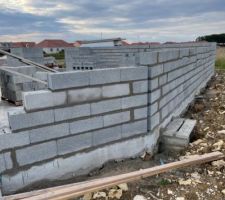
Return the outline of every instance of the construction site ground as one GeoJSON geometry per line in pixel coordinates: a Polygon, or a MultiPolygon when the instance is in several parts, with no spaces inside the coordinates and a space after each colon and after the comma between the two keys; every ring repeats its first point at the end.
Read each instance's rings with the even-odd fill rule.
{"type": "MultiPolygon", "coordinates": [[[[99,169],[92,171],[89,175],[76,178],[65,181],[47,182],[31,186],[20,192],[29,191],[37,189],[92,179],[120,174],[180,160],[185,157],[190,157],[194,155],[198,155],[215,151],[225,152],[225,71],[221,71],[217,71],[215,75],[209,83],[205,90],[197,96],[196,100],[190,105],[187,111],[182,117],[197,120],[197,124],[193,134],[193,139],[187,148],[181,152],[163,152],[158,154],[153,157],[147,154],[143,157],[120,161],[113,161],[106,164],[99,169]]],[[[84,197],[78,198],[87,200],[94,199],[100,200],[105,199],[110,199],[133,200],[135,196],[136,196],[136,200],[145,200],[143,199],[157,200],[225,200],[225,164],[224,160],[214,161],[214,162],[198,166],[189,167],[173,171],[138,181],[111,188],[91,194],[86,194],[84,197]],[[138,199],[137,195],[141,195],[138,199]]]]}

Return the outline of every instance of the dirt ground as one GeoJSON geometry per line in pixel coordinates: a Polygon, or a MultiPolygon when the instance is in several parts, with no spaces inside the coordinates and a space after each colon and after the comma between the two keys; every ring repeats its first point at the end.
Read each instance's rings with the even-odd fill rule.
{"type": "MultiPolygon", "coordinates": [[[[100,170],[95,172],[94,178],[127,172],[160,164],[179,160],[181,156],[187,156],[212,152],[217,150],[225,153],[225,75],[225,71],[217,71],[216,75],[208,85],[205,91],[198,95],[195,102],[191,105],[189,107],[183,117],[197,120],[197,124],[194,133],[193,141],[188,148],[183,151],[176,154],[172,153],[168,153],[166,156],[165,153],[156,155],[154,158],[147,161],[142,161],[141,159],[127,160],[123,162],[115,163],[109,163],[100,170]]],[[[146,178],[138,182],[128,183],[128,191],[123,192],[120,198],[122,200],[132,200],[135,195],[143,195],[146,199],[153,200],[224,200],[225,198],[225,161],[220,161],[197,166],[189,167],[184,169],[171,171],[170,173],[162,174],[154,177],[146,178]]],[[[104,191],[108,197],[109,190],[104,190],[104,191]]],[[[108,199],[104,197],[95,199],[108,199]]],[[[118,190],[118,187],[114,189],[118,190]]]]}
{"type": "MultiPolygon", "coordinates": [[[[45,185],[33,186],[31,188],[27,188],[26,191],[36,189],[52,186],[104,177],[133,171],[175,161],[180,160],[181,156],[188,156],[207,153],[215,151],[220,151],[225,153],[225,71],[217,71],[215,76],[202,93],[196,97],[196,101],[191,105],[189,107],[183,117],[197,120],[197,124],[194,133],[193,142],[184,150],[178,153],[170,152],[158,154],[152,158],[144,160],[141,158],[132,159],[116,162],[116,161],[105,164],[101,169],[92,171],[89,175],[66,181],[54,183],[50,183],[46,182],[45,185]]],[[[199,166],[195,166],[173,171],[152,177],[143,179],[136,182],[128,183],[128,191],[120,190],[117,186],[107,190],[100,191],[97,193],[89,194],[77,199],[86,200],[95,199],[99,200],[106,199],[110,199],[133,200],[134,196],[139,195],[143,195],[146,199],[153,200],[225,200],[225,163],[222,159],[221,161],[206,164],[199,166]],[[114,198],[107,198],[113,193],[114,198]],[[102,197],[97,198],[98,195],[102,197]]]]}

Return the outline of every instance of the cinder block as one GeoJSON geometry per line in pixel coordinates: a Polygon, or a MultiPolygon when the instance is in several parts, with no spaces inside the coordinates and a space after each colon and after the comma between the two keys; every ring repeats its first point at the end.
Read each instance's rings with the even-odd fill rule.
{"type": "Polygon", "coordinates": [[[45,90],[41,90],[39,91],[24,92],[23,95],[23,99],[24,107],[26,111],[32,111],[41,109],[45,108],[49,108],[63,105],[67,104],[67,96],[65,91],[59,92],[53,92],[45,90]]]}
{"type": "Polygon", "coordinates": [[[161,86],[167,83],[167,74],[165,74],[159,77],[159,85],[161,86]]]}
{"type": "Polygon", "coordinates": [[[154,103],[149,105],[149,115],[151,116],[158,111],[158,102],[157,101],[154,103]]]}
{"type": "Polygon", "coordinates": [[[149,103],[151,104],[154,103],[157,99],[158,101],[161,96],[161,89],[158,89],[149,93],[149,103]]]}
{"type": "Polygon", "coordinates": [[[11,152],[8,152],[4,153],[4,155],[5,165],[6,169],[12,169],[13,167],[13,162],[11,156],[11,152]]]}
{"type": "Polygon", "coordinates": [[[92,146],[92,133],[90,132],[88,133],[86,133],[65,138],[58,140],[57,143],[58,155],[63,155],[74,152],[82,150],[88,148],[92,146]]]}
{"type": "Polygon", "coordinates": [[[148,107],[146,107],[142,108],[134,109],[134,119],[138,119],[147,118],[148,112],[148,107]]]}
{"type": "Polygon", "coordinates": [[[184,57],[189,56],[189,48],[181,48],[180,51],[180,58],[184,57]]]}
{"type": "Polygon", "coordinates": [[[6,170],[5,162],[4,155],[5,154],[0,154],[0,173],[1,173],[6,170]]]}
{"type": "Polygon", "coordinates": [[[66,89],[70,88],[74,88],[82,86],[88,86],[89,84],[89,71],[79,71],[73,72],[75,71],[71,71],[67,72],[51,73],[48,73],[48,85],[49,89],[54,90],[66,89]]]}
{"type": "Polygon", "coordinates": [[[125,112],[116,113],[112,114],[103,116],[104,123],[104,127],[112,125],[119,124],[126,122],[130,120],[130,111],[127,111],[125,112]]]}
{"type": "Polygon", "coordinates": [[[125,96],[130,94],[130,91],[129,84],[118,84],[114,85],[108,86],[103,86],[102,89],[102,96],[105,98],[125,96]]]}
{"type": "Polygon", "coordinates": [[[68,103],[70,104],[74,104],[82,102],[89,102],[95,100],[101,99],[102,97],[102,89],[100,88],[83,88],[85,89],[69,90],[68,93],[68,103]]]}
{"type": "Polygon", "coordinates": [[[140,66],[138,67],[132,67],[120,68],[121,70],[121,81],[139,80],[140,80],[149,78],[148,77],[148,67],[140,66]]]}
{"type": "Polygon", "coordinates": [[[148,74],[149,72],[149,77],[152,78],[153,78],[162,74],[163,74],[163,66],[161,63],[160,65],[156,65],[156,66],[149,67],[149,71],[148,74]]]}
{"type": "Polygon", "coordinates": [[[160,114],[158,111],[157,113],[150,117],[149,119],[150,121],[149,120],[150,126],[150,130],[153,130],[158,124],[159,126],[160,120],[160,114]]]}
{"type": "Polygon", "coordinates": [[[70,123],[70,132],[71,134],[75,134],[87,131],[96,129],[104,127],[103,126],[103,117],[101,116],[97,117],[95,117],[83,120],[75,121],[70,123]]]}
{"type": "Polygon", "coordinates": [[[179,57],[179,50],[162,50],[164,51],[160,51],[159,54],[159,58],[158,58],[160,63],[163,62],[165,62],[171,60],[178,59],[179,57]]]}
{"type": "Polygon", "coordinates": [[[30,143],[29,135],[26,131],[21,133],[15,134],[9,133],[0,135],[0,151],[10,149],[17,147],[26,146],[24,145],[29,145],[30,143]]]}
{"type": "Polygon", "coordinates": [[[159,86],[159,80],[157,76],[156,78],[149,80],[149,90],[151,91],[158,88],[159,86]]]}
{"type": "Polygon", "coordinates": [[[90,85],[94,85],[101,84],[111,83],[120,82],[120,69],[116,69],[116,68],[114,69],[106,69],[96,70],[90,71],[90,85]]]}
{"type": "Polygon", "coordinates": [[[27,113],[23,111],[22,111],[19,113],[12,111],[8,112],[9,124],[12,130],[12,131],[16,131],[22,129],[33,127],[40,125],[42,125],[49,124],[54,122],[54,115],[53,110],[46,110],[44,111],[40,111],[31,113],[27,113]]]}
{"type": "Polygon", "coordinates": [[[139,53],[140,59],[140,65],[152,65],[157,63],[158,56],[158,52],[141,52],[139,53]]]}
{"type": "Polygon", "coordinates": [[[147,95],[148,94],[142,94],[144,95],[139,95],[127,97],[122,98],[122,109],[124,109],[134,107],[147,105],[147,100],[148,102],[147,95]]]}
{"type": "Polygon", "coordinates": [[[145,133],[147,133],[147,119],[145,120],[143,120],[130,123],[126,124],[123,124],[122,127],[122,137],[124,138],[129,137],[140,134],[145,133]]]}
{"type": "Polygon", "coordinates": [[[144,93],[148,91],[148,81],[147,80],[145,81],[139,81],[133,82],[133,93],[136,94],[140,93],[144,93]]]}
{"type": "Polygon", "coordinates": [[[108,112],[117,110],[121,110],[122,108],[122,100],[120,99],[114,99],[112,100],[107,100],[96,103],[92,103],[91,106],[91,115],[92,115],[108,112]]]}
{"type": "Polygon", "coordinates": [[[94,131],[93,134],[93,145],[95,146],[103,144],[110,142],[111,142],[121,139],[122,135],[121,137],[121,126],[115,126],[115,127],[103,129],[98,131],[94,131]]]}
{"type": "Polygon", "coordinates": [[[67,123],[62,123],[64,124],[59,124],[48,126],[43,127],[35,129],[29,130],[30,138],[31,143],[35,143],[37,142],[49,140],[55,138],[63,137],[64,136],[69,135],[69,124],[67,123]]]}
{"type": "Polygon", "coordinates": [[[21,166],[37,162],[52,158],[56,156],[57,154],[57,150],[56,141],[51,141],[49,142],[43,143],[16,150],[16,158],[19,165],[20,166],[21,166]]]}
{"type": "Polygon", "coordinates": [[[73,119],[81,117],[90,116],[90,104],[82,104],[84,105],[79,105],[73,106],[62,108],[54,109],[55,121],[58,122],[60,121],[73,119]]]}

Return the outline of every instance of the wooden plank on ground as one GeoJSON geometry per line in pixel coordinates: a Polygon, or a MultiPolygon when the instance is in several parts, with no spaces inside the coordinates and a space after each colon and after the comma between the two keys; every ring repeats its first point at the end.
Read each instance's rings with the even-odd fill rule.
{"type": "MultiPolygon", "coordinates": [[[[181,168],[193,165],[197,165],[205,163],[224,158],[224,155],[220,152],[214,152],[210,153],[193,157],[193,158],[186,159],[181,161],[174,162],[163,165],[132,172],[124,174],[103,178],[97,179],[90,181],[82,182],[78,184],[74,184],[66,185],[61,188],[55,187],[42,192],[42,194],[32,195],[29,197],[21,198],[24,200],[66,200],[72,198],[81,196],[88,193],[108,188],[118,184],[125,183],[155,175],[170,171],[179,168],[181,168]]],[[[9,198],[5,197],[5,200],[9,200],[9,198]]],[[[19,198],[14,198],[16,200],[19,198]]]]}

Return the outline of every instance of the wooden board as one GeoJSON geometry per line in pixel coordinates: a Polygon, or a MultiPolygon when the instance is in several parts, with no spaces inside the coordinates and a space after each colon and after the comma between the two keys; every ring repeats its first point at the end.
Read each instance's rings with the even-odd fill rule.
{"type": "Polygon", "coordinates": [[[4,200],[16,200],[20,199],[27,200],[64,200],[76,197],[92,192],[108,188],[118,184],[125,183],[155,175],[179,168],[186,167],[192,165],[197,165],[217,160],[225,157],[221,152],[214,152],[210,153],[193,157],[193,158],[186,159],[181,161],[174,162],[163,165],[132,172],[124,174],[103,178],[97,179],[90,181],[83,182],[76,184],[71,184],[60,187],[62,188],[56,187],[50,189],[42,190],[40,194],[30,192],[28,197],[22,198],[14,196],[16,198],[5,197],[4,200]]]}

